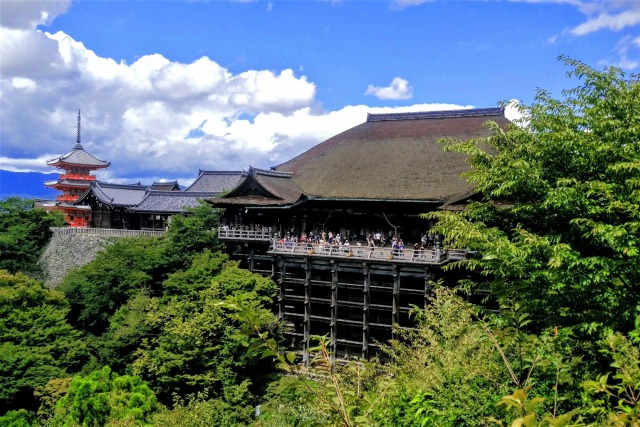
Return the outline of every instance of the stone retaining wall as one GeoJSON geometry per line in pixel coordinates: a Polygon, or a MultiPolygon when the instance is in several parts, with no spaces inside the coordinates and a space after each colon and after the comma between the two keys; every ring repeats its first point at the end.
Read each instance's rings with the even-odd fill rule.
{"type": "Polygon", "coordinates": [[[61,235],[53,236],[43,252],[39,261],[39,265],[42,270],[42,282],[47,286],[53,288],[57,287],[62,281],[68,272],[73,269],[78,268],[94,260],[98,252],[102,250],[108,245],[116,241],[118,237],[84,234],[74,234],[70,235],[61,235]]]}

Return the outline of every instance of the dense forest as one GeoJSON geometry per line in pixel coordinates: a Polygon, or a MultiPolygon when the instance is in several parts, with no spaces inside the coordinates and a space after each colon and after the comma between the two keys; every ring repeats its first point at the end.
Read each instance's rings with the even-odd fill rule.
{"type": "Polygon", "coordinates": [[[570,58],[561,58],[570,69],[569,78],[580,83],[557,98],[540,89],[532,106],[519,106],[524,117],[503,130],[493,125],[494,135],[487,140],[443,141],[443,149],[467,153],[471,167],[466,177],[483,197],[462,212],[441,211],[426,214],[449,247],[467,247],[477,255],[445,268],[474,270],[477,280],[452,284],[434,283],[430,305],[413,309],[416,328],[398,331],[397,339],[386,344],[384,361],[333,360],[325,337],[316,337],[312,367],[304,369],[283,344],[283,327],[272,312],[276,287],[272,281],[244,270],[222,253],[215,232],[220,214],[205,204],[185,216],[176,217],[164,237],[123,238],[108,246],[94,261],[70,273],[58,288],[50,290],[37,281],[37,258],[47,238],[48,227],[61,224],[59,215],[29,208],[29,202],[10,198],[0,203],[0,426],[473,426],[639,426],[640,386],[640,78],[611,67],[599,72],[570,58]],[[489,291],[485,305],[470,304],[468,295],[489,291]]]}

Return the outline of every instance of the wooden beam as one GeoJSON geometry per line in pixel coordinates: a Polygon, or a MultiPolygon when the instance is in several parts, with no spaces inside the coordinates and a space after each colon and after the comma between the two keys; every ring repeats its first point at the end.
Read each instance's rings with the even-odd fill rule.
{"type": "Polygon", "coordinates": [[[425,279],[424,288],[424,304],[425,310],[429,303],[429,299],[431,296],[432,291],[432,287],[431,284],[434,279],[435,275],[429,270],[428,266],[425,270],[424,281],[425,279]]]}
{"type": "MultiPolygon", "coordinates": [[[[279,319],[283,319],[285,310],[285,295],[286,287],[285,283],[286,271],[286,264],[280,258],[278,261],[280,269],[280,276],[278,280],[278,308],[279,312],[278,313],[279,319]]],[[[275,260],[273,269],[275,269],[275,260]]]]}
{"type": "Polygon", "coordinates": [[[395,330],[398,325],[399,315],[399,307],[400,285],[400,280],[399,267],[396,263],[394,266],[392,274],[393,278],[392,308],[392,335],[395,339],[395,330]]]}
{"type": "Polygon", "coordinates": [[[304,330],[303,341],[303,362],[306,368],[310,366],[310,327],[311,323],[310,319],[311,311],[311,303],[310,299],[311,295],[311,264],[308,259],[305,269],[305,281],[304,285],[305,291],[304,312],[303,325],[304,330]]]}
{"type": "Polygon", "coordinates": [[[366,360],[369,358],[369,349],[370,331],[369,327],[370,319],[369,306],[370,308],[370,268],[369,264],[364,263],[363,276],[364,274],[363,287],[363,310],[362,333],[362,358],[366,360]]]}
{"type": "Polygon", "coordinates": [[[338,301],[338,265],[334,263],[332,271],[331,292],[331,311],[330,334],[330,344],[332,352],[332,360],[335,360],[335,356],[337,349],[337,323],[338,301]]]}
{"type": "Polygon", "coordinates": [[[248,266],[249,271],[253,272],[254,270],[254,248],[251,246],[249,250],[248,259],[248,266]]]}

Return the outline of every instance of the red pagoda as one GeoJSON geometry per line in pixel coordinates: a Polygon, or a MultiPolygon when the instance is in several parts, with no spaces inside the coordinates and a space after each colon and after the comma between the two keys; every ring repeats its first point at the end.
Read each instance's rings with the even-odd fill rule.
{"type": "Polygon", "coordinates": [[[51,208],[63,211],[67,222],[73,227],[81,227],[89,225],[91,217],[91,206],[74,205],[80,196],[85,193],[90,186],[91,182],[96,180],[95,176],[91,175],[91,171],[107,168],[111,163],[96,158],[84,150],[81,144],[81,119],[79,110],[78,114],[77,139],[75,147],[67,153],[57,158],[47,161],[48,165],[62,170],[57,180],[44,182],[45,186],[64,192],[57,197],[55,205],[51,208]]]}

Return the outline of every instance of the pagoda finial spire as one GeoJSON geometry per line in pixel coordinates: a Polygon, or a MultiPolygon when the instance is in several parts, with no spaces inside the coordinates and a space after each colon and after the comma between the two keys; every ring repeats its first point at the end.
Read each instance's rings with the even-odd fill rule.
{"type": "Polygon", "coordinates": [[[79,109],[78,113],[77,130],[77,135],[76,148],[82,148],[81,143],[81,114],[79,109]]]}

